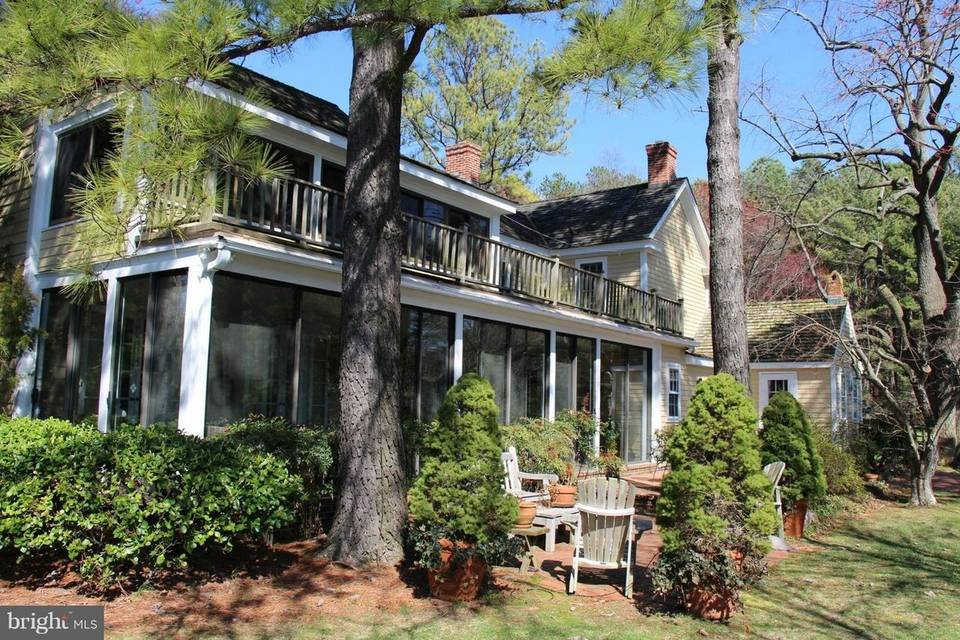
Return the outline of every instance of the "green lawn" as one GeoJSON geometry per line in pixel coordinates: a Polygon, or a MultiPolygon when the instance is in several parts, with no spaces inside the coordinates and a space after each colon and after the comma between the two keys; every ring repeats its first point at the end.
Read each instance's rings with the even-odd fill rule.
{"type": "MultiPolygon", "coordinates": [[[[774,568],[764,582],[745,595],[746,612],[727,625],[697,621],[682,615],[641,611],[624,599],[600,600],[537,589],[536,583],[520,594],[492,595],[482,606],[457,608],[440,613],[394,613],[375,619],[329,619],[305,626],[256,632],[251,637],[284,638],[483,639],[649,638],[663,639],[711,637],[785,639],[893,638],[960,639],[960,496],[940,492],[943,504],[938,508],[916,509],[893,505],[854,521],[811,545],[817,552],[795,554],[774,568]]],[[[960,483],[960,474],[951,477],[960,483]]]]}

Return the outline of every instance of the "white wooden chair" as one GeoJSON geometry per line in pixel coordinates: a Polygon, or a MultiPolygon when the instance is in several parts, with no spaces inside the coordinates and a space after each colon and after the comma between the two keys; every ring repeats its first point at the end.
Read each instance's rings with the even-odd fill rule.
{"type": "Polygon", "coordinates": [[[568,577],[567,592],[573,594],[576,590],[580,566],[610,569],[626,569],[626,575],[624,593],[628,598],[632,596],[633,579],[632,575],[634,530],[634,502],[637,489],[627,481],[618,479],[592,478],[580,482],[578,486],[578,518],[574,533],[574,551],[571,571],[568,577]]]}
{"type": "Polygon", "coordinates": [[[779,484],[785,469],[785,463],[781,461],[777,461],[769,464],[764,467],[763,472],[771,483],[773,487],[773,492],[774,502],[778,517],[778,536],[782,542],[785,536],[784,532],[783,515],[781,495],[779,484]]]}
{"type": "Polygon", "coordinates": [[[516,448],[512,446],[501,454],[504,473],[504,488],[507,493],[523,500],[536,501],[544,501],[550,498],[548,489],[549,485],[558,483],[559,479],[556,474],[544,473],[527,473],[519,470],[516,448]],[[538,482],[540,486],[539,491],[528,491],[523,488],[523,481],[531,481],[538,482]]]}

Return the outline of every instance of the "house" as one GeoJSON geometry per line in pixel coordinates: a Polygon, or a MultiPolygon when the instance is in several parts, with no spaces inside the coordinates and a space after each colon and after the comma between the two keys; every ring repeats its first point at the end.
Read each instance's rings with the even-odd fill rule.
{"type": "MultiPolygon", "coordinates": [[[[749,303],[747,309],[748,346],[750,355],[751,389],[758,413],[762,413],[772,395],[780,391],[788,391],[797,398],[814,422],[836,428],[843,423],[859,424],[863,419],[862,384],[859,373],[841,344],[839,337],[852,338],[854,333],[851,311],[844,294],[841,275],[834,271],[829,275],[826,289],[827,299],[810,299],[749,303]]],[[[698,347],[689,358],[701,371],[711,372],[713,367],[709,320],[698,333],[698,347]]]]}
{"type": "MultiPolygon", "coordinates": [[[[38,123],[33,175],[7,178],[0,223],[10,256],[23,259],[26,280],[41,302],[34,322],[42,330],[35,349],[20,361],[16,413],[77,419],[94,415],[102,431],[120,422],[149,423],[174,420],[183,432],[205,437],[252,413],[281,416],[302,423],[336,424],[339,336],[340,253],[347,115],[329,102],[237,66],[228,82],[196,87],[211,98],[233,102],[262,116],[267,124],[262,135],[290,164],[291,176],[256,186],[241,185],[227,172],[217,177],[217,206],[194,213],[174,237],[140,229],[122,255],[105,255],[96,267],[106,294],[82,305],[65,298],[60,289],[77,277],[71,266],[83,239],[83,225],[64,196],[82,171],[118,144],[102,120],[114,106],[108,100],[62,121],[38,123]],[[243,96],[254,86],[267,104],[251,104],[243,96]]],[[[481,158],[478,147],[466,142],[448,148],[445,171],[403,158],[400,163],[403,214],[406,225],[401,288],[403,377],[402,412],[406,418],[432,419],[448,387],[464,372],[476,371],[492,382],[502,421],[554,416],[564,409],[581,408],[616,424],[626,462],[637,465],[653,459],[657,429],[680,418],[697,377],[706,371],[708,361],[696,352],[696,335],[708,314],[708,238],[689,181],[675,176],[676,151],[666,142],[647,145],[649,180],[635,186],[521,206],[476,186],[481,158]]]]}

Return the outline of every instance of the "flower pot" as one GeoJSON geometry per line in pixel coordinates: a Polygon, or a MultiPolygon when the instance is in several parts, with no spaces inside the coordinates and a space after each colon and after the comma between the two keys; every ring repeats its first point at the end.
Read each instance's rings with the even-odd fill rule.
{"type": "Polygon", "coordinates": [[[794,503],[792,511],[784,515],[784,531],[787,536],[792,537],[799,538],[803,536],[805,522],[807,510],[807,502],[802,500],[794,503]]]}
{"type": "Polygon", "coordinates": [[[686,610],[692,615],[706,620],[721,621],[729,619],[736,609],[736,600],[732,592],[728,591],[717,593],[706,589],[694,588],[686,594],[685,603],[686,610]]]}
{"type": "Polygon", "coordinates": [[[576,502],[576,496],[577,490],[576,486],[555,484],[550,486],[551,504],[552,507],[563,508],[573,507],[576,502]]]}
{"type": "Polygon", "coordinates": [[[537,506],[535,503],[520,501],[518,515],[515,526],[518,528],[530,528],[536,515],[537,506]]]}
{"type": "Polygon", "coordinates": [[[439,541],[440,548],[440,567],[428,571],[428,584],[432,596],[439,599],[450,602],[462,602],[476,599],[486,582],[487,574],[487,567],[486,562],[477,556],[470,555],[465,560],[454,562],[454,549],[468,549],[473,546],[463,542],[455,543],[449,540],[443,539],[439,541]]]}
{"type": "Polygon", "coordinates": [[[865,482],[876,482],[880,480],[879,474],[875,473],[865,473],[861,476],[865,482]]]}

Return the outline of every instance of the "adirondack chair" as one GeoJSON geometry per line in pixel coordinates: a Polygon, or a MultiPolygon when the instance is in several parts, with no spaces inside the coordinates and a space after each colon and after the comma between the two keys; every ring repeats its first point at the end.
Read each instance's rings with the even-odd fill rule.
{"type": "Polygon", "coordinates": [[[634,502],[637,489],[627,481],[619,479],[592,478],[580,482],[578,486],[578,518],[574,533],[574,551],[571,571],[568,577],[567,591],[572,595],[576,591],[580,566],[610,569],[624,568],[626,572],[624,592],[627,598],[632,597],[633,578],[632,574],[634,530],[634,502]]]}
{"type": "Polygon", "coordinates": [[[544,473],[527,473],[519,470],[517,454],[515,447],[510,446],[507,451],[502,452],[501,456],[504,472],[504,488],[507,493],[524,500],[535,501],[544,501],[550,498],[548,490],[549,485],[558,483],[559,479],[556,474],[544,473]],[[531,481],[538,482],[540,486],[539,491],[530,491],[523,488],[523,481],[531,481]]]}
{"type": "Polygon", "coordinates": [[[778,536],[782,541],[784,538],[784,533],[783,516],[781,494],[779,483],[785,468],[785,463],[781,461],[777,461],[769,464],[764,467],[763,472],[771,483],[773,487],[773,492],[774,502],[778,516],[778,536]]]}

